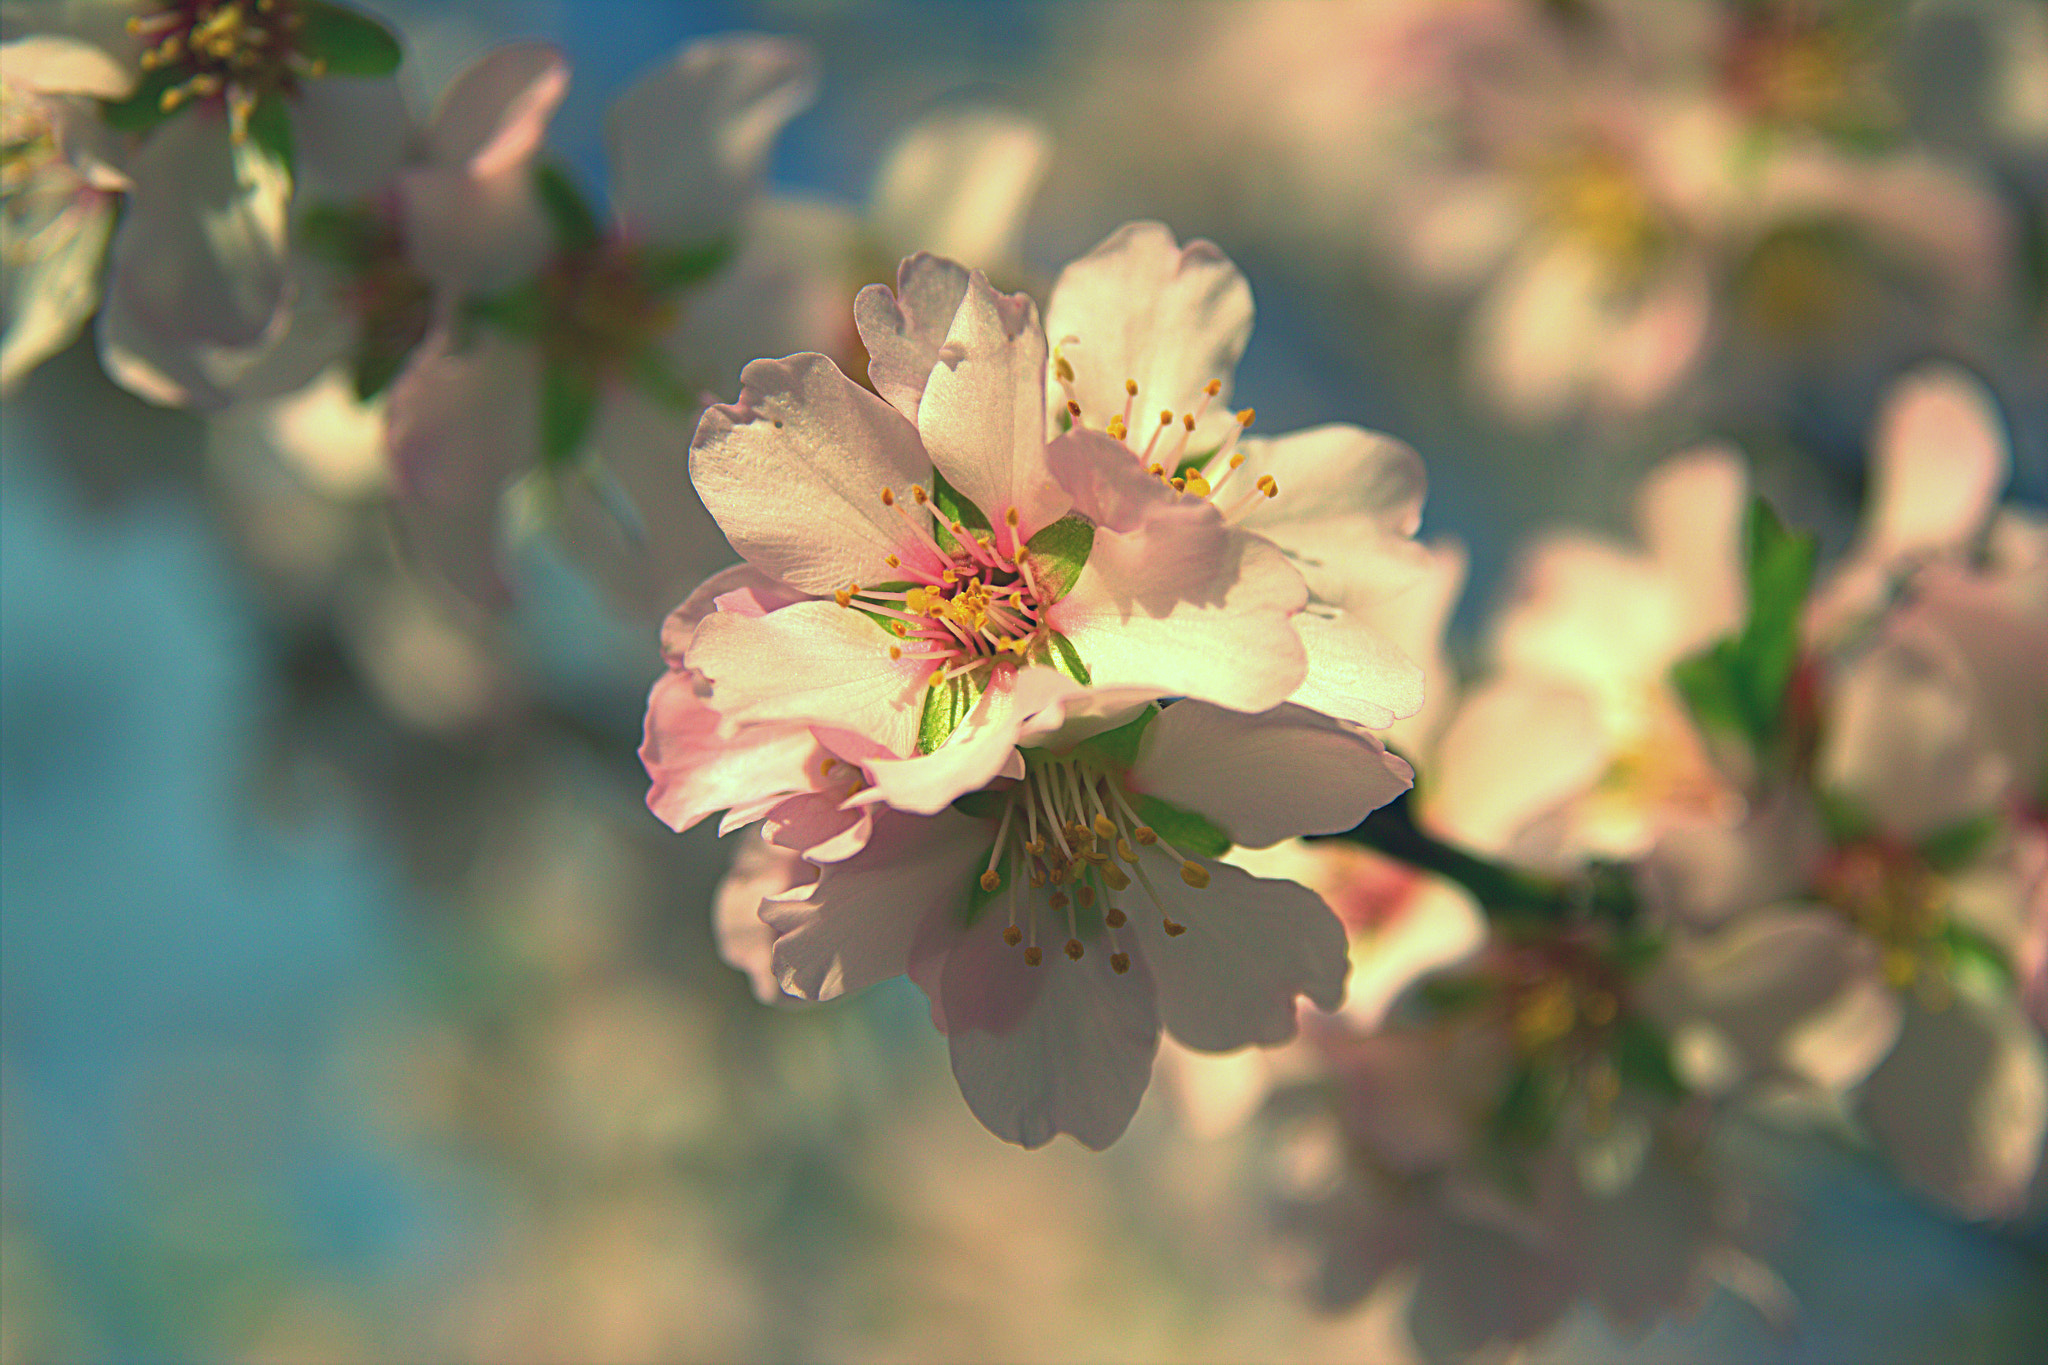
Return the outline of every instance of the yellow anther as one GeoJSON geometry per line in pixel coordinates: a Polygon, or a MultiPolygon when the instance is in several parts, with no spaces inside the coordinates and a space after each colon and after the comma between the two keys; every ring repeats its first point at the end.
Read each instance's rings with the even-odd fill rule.
{"type": "Polygon", "coordinates": [[[1186,932],[1187,927],[1168,918],[1163,918],[1162,925],[1164,932],[1170,937],[1176,937],[1186,932]]]}
{"type": "Polygon", "coordinates": [[[169,113],[177,109],[185,100],[187,92],[185,87],[173,87],[162,92],[159,101],[160,112],[169,113]]]}
{"type": "Polygon", "coordinates": [[[929,496],[921,486],[913,484],[911,488],[914,501],[921,506],[929,501],[929,496]]]}
{"type": "Polygon", "coordinates": [[[1196,418],[1192,412],[1183,414],[1181,421],[1185,430],[1191,432],[1195,430],[1196,424],[1196,418]]]}
{"type": "Polygon", "coordinates": [[[1186,482],[1184,478],[1176,476],[1172,478],[1167,482],[1177,491],[1184,491],[1186,486],[1186,482]]]}
{"type": "Polygon", "coordinates": [[[1131,836],[1140,846],[1151,846],[1157,842],[1157,835],[1149,826],[1140,824],[1131,831],[1131,836]]]}
{"type": "Polygon", "coordinates": [[[1106,840],[1116,837],[1116,827],[1106,814],[1100,812],[1094,817],[1093,826],[1095,831],[1098,836],[1106,840]]]}
{"type": "Polygon", "coordinates": [[[1034,889],[1044,887],[1047,883],[1047,876],[1041,869],[1034,868],[1029,871],[1028,876],[1029,883],[1034,889]]]}
{"type": "Polygon", "coordinates": [[[834,757],[828,755],[819,763],[819,771],[821,776],[828,776],[839,761],[834,757]]]}
{"type": "Polygon", "coordinates": [[[834,593],[834,599],[840,607],[845,608],[851,605],[852,594],[846,589],[836,589],[834,593]]]}
{"type": "Polygon", "coordinates": [[[1110,962],[1113,972],[1119,975],[1126,974],[1130,966],[1130,960],[1128,954],[1121,952],[1111,954],[1110,962]]]}
{"type": "Polygon", "coordinates": [[[1072,383],[1075,378],[1075,372],[1071,364],[1059,349],[1055,347],[1054,356],[1054,367],[1056,376],[1061,382],[1072,383]]]}
{"type": "Polygon", "coordinates": [[[1022,933],[1015,924],[1006,927],[1003,932],[1002,937],[1007,946],[1014,948],[1022,941],[1022,933]]]}
{"type": "Polygon", "coordinates": [[[947,568],[941,572],[942,582],[949,585],[957,584],[959,580],[958,574],[952,568],[947,568]]]}
{"type": "Polygon", "coordinates": [[[1260,475],[1255,486],[1269,499],[1276,497],[1278,491],[1277,482],[1271,474],[1260,475]]]}
{"type": "Polygon", "coordinates": [[[1161,409],[1159,416],[1159,424],[1163,427],[1171,425],[1174,419],[1174,413],[1169,409],[1161,409]]]}
{"type": "Polygon", "coordinates": [[[1025,852],[1032,857],[1041,856],[1045,851],[1045,845],[1042,840],[1034,839],[1024,845],[1025,852]]]}
{"type": "Polygon", "coordinates": [[[1190,888],[1203,889],[1209,885],[1211,878],[1207,870],[1191,860],[1186,860],[1181,863],[1180,874],[1182,879],[1190,888]]]}
{"type": "Polygon", "coordinates": [[[1064,910],[1069,903],[1069,899],[1064,893],[1056,892],[1049,897],[1049,906],[1055,912],[1064,910]]]}
{"type": "Polygon", "coordinates": [[[892,554],[885,556],[885,563],[892,567],[900,567],[900,560],[898,556],[892,554]]]}
{"type": "Polygon", "coordinates": [[[1069,939],[1065,945],[1064,950],[1070,960],[1079,961],[1085,953],[1082,943],[1077,939],[1069,939]]]}
{"type": "Polygon", "coordinates": [[[1127,914],[1121,909],[1112,905],[1106,908],[1104,919],[1107,926],[1113,929],[1122,927],[1127,921],[1127,914]]]}
{"type": "Polygon", "coordinates": [[[1212,398],[1220,394],[1222,386],[1220,379],[1212,378],[1204,387],[1204,392],[1212,398]]]}
{"type": "Polygon", "coordinates": [[[1152,475],[1163,479],[1167,477],[1165,468],[1162,463],[1155,462],[1147,467],[1147,472],[1152,475]]]}
{"type": "Polygon", "coordinates": [[[907,638],[907,628],[902,622],[893,622],[889,624],[891,629],[899,638],[907,638]]]}
{"type": "Polygon", "coordinates": [[[1207,498],[1213,490],[1206,479],[1199,474],[1190,472],[1184,479],[1185,491],[1199,498],[1207,498]]]}
{"type": "Polygon", "coordinates": [[[328,60],[325,56],[314,58],[309,67],[309,74],[315,78],[325,77],[328,70],[328,60]]]}
{"type": "Polygon", "coordinates": [[[1130,878],[1113,864],[1106,861],[1099,869],[1099,874],[1107,886],[1113,891],[1122,891],[1130,885],[1130,878]]]}
{"type": "Polygon", "coordinates": [[[893,645],[889,647],[889,656],[892,661],[896,661],[901,659],[903,655],[902,647],[893,645]]]}
{"type": "Polygon", "coordinates": [[[1233,452],[1229,460],[1229,468],[1233,470],[1241,467],[1245,461],[1245,455],[1241,452],[1233,452]]]}
{"type": "Polygon", "coordinates": [[[1239,411],[1236,415],[1237,422],[1243,427],[1247,427],[1252,424],[1255,419],[1255,409],[1249,407],[1239,411]]]}
{"type": "Polygon", "coordinates": [[[999,889],[1001,882],[1000,875],[992,868],[983,872],[978,880],[982,891],[992,893],[999,889]]]}
{"type": "Polygon", "coordinates": [[[885,506],[893,506],[895,503],[895,497],[892,490],[885,487],[881,493],[881,500],[885,506]]]}
{"type": "Polygon", "coordinates": [[[1005,523],[1013,528],[1019,525],[1020,516],[1016,507],[1012,505],[1005,510],[1005,523]]]}
{"type": "Polygon", "coordinates": [[[904,600],[907,611],[917,614],[924,614],[928,609],[928,591],[922,587],[914,587],[906,591],[904,600]]]}
{"type": "Polygon", "coordinates": [[[1092,909],[1095,898],[1095,891],[1093,886],[1086,883],[1078,885],[1075,893],[1078,903],[1082,909],[1092,909]]]}
{"type": "Polygon", "coordinates": [[[1127,378],[1125,382],[1125,389],[1127,396],[1135,398],[1140,388],[1134,378],[1127,378]]]}
{"type": "Polygon", "coordinates": [[[1036,967],[1042,964],[1042,950],[1034,944],[1025,950],[1025,961],[1028,966],[1036,967]]]}
{"type": "Polygon", "coordinates": [[[1081,408],[1077,400],[1068,399],[1066,406],[1071,417],[1078,419],[1081,415],[1081,408]]]}
{"type": "Polygon", "coordinates": [[[956,537],[964,538],[968,534],[966,528],[960,523],[956,521],[949,524],[949,528],[956,537]]]}
{"type": "Polygon", "coordinates": [[[1112,438],[1120,441],[1126,439],[1129,430],[1120,414],[1111,417],[1106,425],[1105,432],[1112,438]]]}

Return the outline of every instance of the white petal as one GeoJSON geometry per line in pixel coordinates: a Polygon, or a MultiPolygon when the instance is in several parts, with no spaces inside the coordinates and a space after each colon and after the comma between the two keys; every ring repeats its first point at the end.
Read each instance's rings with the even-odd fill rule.
{"type": "Polygon", "coordinates": [[[1005,919],[993,906],[947,955],[939,985],[954,1073],[968,1107],[993,1134],[1028,1149],[1041,1147],[1064,1131],[1095,1151],[1106,1148],[1124,1133],[1148,1085],[1159,1032],[1153,985],[1136,954],[1126,974],[1113,973],[1107,951],[1098,943],[1076,963],[1050,947],[1041,967],[1026,966],[1021,948],[1008,948],[999,937],[1005,919]]]}
{"type": "Polygon", "coordinates": [[[1168,706],[1146,729],[1139,756],[1130,773],[1131,788],[1210,817],[1238,844],[1261,848],[1294,836],[1347,831],[1411,785],[1406,763],[1386,753],[1378,743],[1322,715],[1291,704],[1249,715],[1186,699],[1168,706]]]}
{"type": "Polygon", "coordinates": [[[329,76],[305,82],[289,105],[300,193],[311,199],[350,199],[381,192],[398,170],[405,156],[410,120],[396,79],[329,76]]]}
{"type": "Polygon", "coordinates": [[[2021,1214],[2042,1155],[2044,1131],[2048,1131],[2048,1062],[2040,1036],[2015,1009],[1965,997],[1940,1010],[1910,1009],[1895,1049],[1870,1077],[1862,1096],[1862,1114],[1886,1153],[1908,1182],[1970,1218],[2004,1218],[2021,1214]]]}
{"type": "Polygon", "coordinates": [[[1305,601],[1306,590],[1283,556],[1265,540],[1233,531],[1218,554],[1181,555],[1173,542],[1178,528],[1154,518],[1153,529],[1124,534],[1098,529],[1091,554],[1072,591],[1051,608],[1046,619],[1073,643],[1097,688],[1154,688],[1157,695],[1190,697],[1245,711],[1265,711],[1293,694],[1307,670],[1307,655],[1291,619],[1305,601]]]}
{"type": "MultiPolygon", "coordinates": [[[[1216,379],[1223,387],[1189,443],[1195,451],[1215,446],[1232,419],[1226,412],[1232,378],[1252,328],[1252,297],[1242,274],[1213,244],[1199,239],[1178,247],[1170,230],[1155,222],[1128,223],[1061,273],[1047,310],[1047,330],[1074,367],[1084,423],[1098,429],[1126,406],[1126,379],[1138,383],[1137,413],[1189,409],[1204,385],[1216,379]]],[[[1065,392],[1053,382],[1048,387],[1049,410],[1056,413],[1064,406],[1065,392]]]]}
{"type": "Polygon", "coordinates": [[[831,593],[854,581],[889,581],[885,557],[915,542],[901,514],[881,502],[887,488],[907,514],[925,525],[928,515],[909,498],[910,486],[928,481],[931,467],[910,423],[886,404],[848,379],[822,354],[753,362],[743,371],[739,402],[709,407],[699,426],[689,459],[693,484],[735,550],[760,569],[815,594],[831,593]]]}
{"type": "Polygon", "coordinates": [[[136,83],[136,72],[93,43],[54,34],[35,34],[0,44],[0,66],[4,66],[6,83],[41,95],[82,95],[109,100],[125,99],[136,83]]]}
{"type": "Polygon", "coordinates": [[[786,122],[814,97],[815,81],[808,51],[794,42],[751,35],[696,41],[633,86],[613,104],[607,122],[614,204],[620,228],[631,238],[694,246],[724,237],[755,188],[773,142],[786,122]]]}
{"type": "Polygon", "coordinates": [[[750,565],[740,564],[707,577],[664,621],[661,634],[663,657],[679,665],[699,624],[714,611],[730,611],[757,617],[807,597],[750,565]]]}
{"type": "Polygon", "coordinates": [[[569,69],[562,52],[549,43],[510,42],[489,51],[460,72],[443,91],[425,131],[428,158],[437,166],[481,176],[528,162],[542,144],[548,124],[568,89],[569,69]]]}
{"type": "MultiPolygon", "coordinates": [[[[1255,500],[1237,523],[1275,540],[1302,573],[1315,599],[1345,605],[1381,600],[1414,584],[1426,568],[1426,552],[1412,541],[1426,491],[1426,477],[1420,458],[1403,442],[1353,426],[1334,424],[1304,430],[1271,440],[1248,438],[1239,443],[1246,460],[1217,495],[1228,503],[1244,495],[1262,474],[1274,477],[1279,495],[1255,500]]],[[[1226,473],[1217,467],[1207,472],[1212,484],[1226,473]]]]}
{"type": "Polygon", "coordinates": [[[893,638],[860,613],[830,601],[806,601],[751,619],[731,613],[717,613],[699,624],[686,661],[711,680],[715,708],[736,722],[794,721],[842,730],[871,739],[901,757],[914,753],[925,696],[924,678],[931,666],[909,656],[893,661],[887,652],[893,638]]]}
{"type": "Polygon", "coordinates": [[[1423,670],[1397,647],[1349,611],[1332,617],[1305,611],[1293,618],[1307,656],[1305,677],[1289,699],[1297,704],[1349,722],[1381,730],[1420,711],[1425,699],[1423,670]]]}
{"type": "Polygon", "coordinates": [[[885,811],[878,814],[868,846],[847,860],[824,867],[815,890],[804,900],[763,905],[763,916],[776,935],[773,960],[782,989],[807,999],[830,999],[903,973],[921,925],[928,915],[950,914],[965,900],[974,868],[985,860],[993,840],[993,826],[949,811],[928,818],[885,811]]]}
{"type": "Polygon", "coordinates": [[[987,689],[969,716],[935,753],[911,758],[873,760],[864,765],[872,787],[869,794],[897,809],[925,814],[937,813],[961,795],[985,786],[1012,765],[1021,723],[1062,698],[1081,692],[1082,687],[1051,668],[1027,668],[987,689]]]}
{"type": "Polygon", "coordinates": [[[881,284],[869,284],[856,296],[854,313],[857,330],[868,355],[868,376],[873,388],[909,419],[916,421],[921,397],[968,289],[969,270],[954,261],[920,252],[900,261],[895,290],[881,284]]]}
{"type": "Polygon", "coordinates": [[[9,271],[5,304],[5,332],[0,338],[0,395],[9,392],[31,370],[75,339],[100,302],[102,269],[115,220],[113,200],[96,196],[78,199],[43,226],[28,243],[8,242],[10,249],[25,245],[25,261],[9,271]]]}
{"type": "Polygon", "coordinates": [[[934,467],[997,526],[1014,507],[1027,537],[1065,512],[1070,502],[1047,468],[1042,397],[1047,351],[1035,306],[1027,296],[998,294],[979,271],[974,272],[917,408],[919,435],[934,467]]]}
{"type": "Polygon", "coordinates": [[[1865,543],[1870,554],[1881,559],[1912,552],[1962,547],[1982,527],[2010,470],[2003,423],[1991,396],[1973,376],[1951,366],[1935,366],[1915,373],[1897,386],[1888,397],[1872,437],[1873,487],[1866,515],[1865,543]]]}
{"type": "Polygon", "coordinates": [[[685,671],[670,670],[651,689],[639,755],[652,783],[647,798],[648,809],[674,830],[686,830],[712,812],[770,796],[803,791],[814,785],[821,750],[806,728],[799,726],[763,725],[732,727],[699,697],[695,679],[685,671]]]}
{"type": "MultiPolygon", "coordinates": [[[[1159,876],[1165,858],[1144,860],[1165,911],[1188,931],[1168,938],[1157,924],[1144,928],[1137,945],[1159,983],[1160,1013],[1166,1028],[1183,1044],[1202,1051],[1226,1051],[1249,1045],[1272,1046],[1295,1036],[1298,997],[1305,996],[1320,1009],[1333,1012],[1342,1005],[1349,964],[1344,926],[1321,898],[1295,882],[1258,879],[1229,864],[1204,862],[1211,879],[1204,889],[1190,888],[1173,869],[1159,876]]],[[[1147,902],[1128,892],[1123,897],[1133,912],[1147,902]]]]}
{"type": "Polygon", "coordinates": [[[1511,676],[1497,678],[1471,694],[1445,727],[1424,778],[1430,826],[1484,853],[1506,850],[1528,824],[1562,802],[1585,791],[1609,763],[1610,752],[1587,698],[1579,690],[1511,676]]]}
{"type": "Polygon", "coordinates": [[[795,854],[757,837],[749,837],[740,845],[732,867],[717,889],[714,901],[713,930],[720,958],[748,976],[757,999],[766,1004],[789,998],[783,994],[772,965],[773,934],[759,914],[764,900],[785,895],[816,880],[816,869],[795,854]]]}
{"type": "Polygon", "coordinates": [[[1007,111],[972,107],[925,117],[903,134],[886,157],[870,197],[872,231],[886,257],[899,257],[925,250],[994,271],[1013,258],[1029,203],[1050,164],[1052,149],[1049,134],[1040,124],[1007,111]]]}

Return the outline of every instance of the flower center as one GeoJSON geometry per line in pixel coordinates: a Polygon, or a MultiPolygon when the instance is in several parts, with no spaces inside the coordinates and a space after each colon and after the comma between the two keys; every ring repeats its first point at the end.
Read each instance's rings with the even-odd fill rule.
{"type": "Polygon", "coordinates": [[[180,78],[162,88],[158,108],[168,114],[188,102],[225,98],[235,140],[246,139],[250,114],[265,95],[294,95],[302,79],[325,75],[326,60],[300,52],[297,39],[304,19],[290,0],[180,0],[161,9],[129,19],[128,31],[151,42],[140,61],[143,72],[168,71],[180,78]]]}
{"type": "Polygon", "coordinates": [[[1179,852],[1142,819],[1120,785],[1120,774],[1098,756],[1080,755],[1058,758],[1026,750],[1026,777],[1008,790],[989,861],[978,882],[984,894],[1006,893],[1009,922],[1002,936],[1009,947],[1023,946],[1026,965],[1037,966],[1043,961],[1038,939],[1041,908],[1052,924],[1066,926],[1065,955],[1078,962],[1086,953],[1081,934],[1099,925],[1109,944],[1111,969],[1121,976],[1131,964],[1119,937],[1129,918],[1115,898],[1128,894],[1134,882],[1159,914],[1163,933],[1171,939],[1188,931],[1167,912],[1147,872],[1146,861],[1169,863],[1187,886],[1199,890],[1210,884],[1209,870],[1179,852]]]}
{"type": "Polygon", "coordinates": [[[1902,844],[1867,839],[1836,850],[1819,874],[1816,890],[1822,899],[1835,907],[1879,947],[1886,977],[1896,989],[1918,985],[1938,995],[1946,980],[1951,957],[1946,940],[1950,891],[1947,881],[1911,849],[1902,844]]]}
{"type": "MultiPolygon", "coordinates": [[[[988,532],[956,522],[940,523],[947,545],[906,509],[891,489],[882,490],[882,502],[899,513],[909,534],[901,553],[886,556],[887,565],[903,579],[869,587],[853,582],[833,595],[840,606],[861,610],[882,622],[901,642],[890,646],[891,659],[918,658],[931,663],[927,684],[933,688],[966,677],[984,686],[999,668],[1010,669],[1045,646],[1051,630],[1043,618],[1056,597],[1031,569],[1015,507],[1007,509],[1001,525],[988,532]]],[[[939,515],[930,494],[913,484],[911,500],[939,515]]]]}
{"type": "Polygon", "coordinates": [[[650,284],[648,265],[641,252],[615,239],[559,252],[540,277],[539,288],[543,319],[540,343],[547,361],[599,377],[613,377],[648,351],[677,321],[677,304],[670,291],[650,284]]]}
{"type": "Polygon", "coordinates": [[[1539,176],[1535,193],[1539,213],[1558,236],[1577,242],[1605,264],[1618,284],[1626,286],[1640,282],[1659,249],[1664,234],[1658,215],[1634,169],[1616,152],[1598,147],[1585,149],[1555,165],[1539,176]]]}
{"type": "MultiPolygon", "coordinates": [[[[1125,445],[1146,469],[1178,492],[1214,501],[1226,519],[1234,521],[1258,502],[1278,495],[1277,481],[1269,474],[1259,476],[1250,487],[1235,489],[1227,502],[1218,497],[1246,460],[1236,448],[1242,433],[1255,419],[1255,409],[1247,408],[1235,413],[1235,422],[1214,452],[1189,451],[1188,445],[1203,416],[1222,389],[1221,379],[1208,380],[1192,403],[1177,415],[1172,406],[1159,408],[1156,424],[1147,423],[1139,382],[1128,378],[1124,381],[1125,399],[1120,412],[1108,416],[1100,430],[1125,445]]],[[[1089,421],[1098,414],[1084,413],[1075,388],[1076,370],[1063,349],[1069,337],[1053,350],[1053,372],[1067,395],[1067,413],[1072,429],[1089,429],[1089,421]]]]}

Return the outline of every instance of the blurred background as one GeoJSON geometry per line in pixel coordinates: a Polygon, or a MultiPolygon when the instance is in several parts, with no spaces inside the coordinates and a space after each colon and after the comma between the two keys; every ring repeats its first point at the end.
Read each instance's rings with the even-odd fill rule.
{"type": "MultiPolygon", "coordinates": [[[[419,584],[393,546],[382,502],[389,475],[342,432],[280,437],[276,414],[154,409],[104,378],[89,337],[48,362],[5,404],[0,483],[0,1360],[1409,1360],[1399,1285],[1336,1317],[1306,1306],[1303,1259],[1269,1228],[1270,1138],[1257,1123],[1199,1137],[1173,1076],[1158,1079],[1129,1135],[1109,1152],[1012,1150],[982,1131],[959,1101],[921,996],[904,980],[822,1008],[763,1007],[713,949],[708,906],[730,854],[705,826],[676,837],[647,814],[636,749],[662,612],[621,609],[563,562],[536,557],[515,610],[483,617],[419,584]]],[[[1422,451],[1433,485],[1422,534],[1462,541],[1473,565],[1451,644],[1467,660],[1531,535],[1564,523],[1621,533],[1642,471],[1704,440],[1735,440],[1781,511],[1840,549],[1855,523],[1875,407],[1897,376],[1930,357],[1958,361],[1987,383],[2008,420],[2017,504],[2048,500],[2048,17],[2032,0],[1758,5],[1557,0],[1102,4],[515,2],[366,4],[404,37],[415,108],[494,42],[538,36],[562,47],[574,78],[549,139],[594,194],[604,186],[603,111],[640,71],[693,36],[760,29],[814,44],[821,90],[775,151],[772,190],[860,209],[894,138],[932,112],[981,103],[1029,115],[1051,139],[1008,284],[1040,292],[1064,263],[1134,216],[1215,240],[1250,276],[1259,318],[1236,388],[1270,432],[1341,419],[1396,434],[1422,451]],[[1729,138],[1748,149],[1755,176],[1718,184],[1729,138]]],[[[1955,1223],[1826,1142],[1755,1133],[1749,1153],[1793,1191],[1772,1252],[1799,1312],[1775,1325],[1728,1293],[1627,1340],[1587,1310],[1535,1353],[1552,1360],[2025,1360],[2048,1339],[2048,1229],[1955,1223]]]]}

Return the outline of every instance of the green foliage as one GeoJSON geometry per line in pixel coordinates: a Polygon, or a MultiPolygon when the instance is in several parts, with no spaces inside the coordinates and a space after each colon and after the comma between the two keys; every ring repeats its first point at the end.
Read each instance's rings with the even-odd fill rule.
{"type": "Polygon", "coordinates": [[[598,386],[592,378],[573,367],[560,364],[550,364],[543,371],[540,410],[543,467],[560,470],[572,463],[594,421],[599,395],[598,386]]]}
{"type": "Polygon", "coordinates": [[[1609,1053],[1616,1070],[1624,1081],[1665,1099],[1681,1100],[1689,1093],[1672,1060],[1669,1043],[1662,1031],[1649,1021],[1639,1016],[1624,1014],[1614,1025],[1609,1044],[1609,1053]]]}
{"type": "Polygon", "coordinates": [[[935,468],[932,473],[932,503],[938,514],[932,527],[933,536],[944,550],[951,551],[957,548],[957,542],[950,529],[951,525],[958,524],[969,530],[993,530],[987,515],[970,500],[959,494],[935,468]]]}
{"type": "Polygon", "coordinates": [[[1988,851],[2000,830],[2000,823],[1996,815],[1987,813],[1946,827],[1927,836],[1919,844],[1919,851],[1932,870],[1943,874],[1959,871],[1975,861],[1988,851]]]}
{"type": "Polygon", "coordinates": [[[283,98],[275,93],[264,94],[250,112],[247,127],[250,144],[283,168],[288,178],[295,172],[295,150],[290,116],[283,98]]]}
{"type": "Polygon", "coordinates": [[[1120,726],[1093,736],[1081,743],[1077,749],[1100,756],[1117,770],[1127,770],[1135,764],[1144,733],[1161,712],[1157,704],[1148,704],[1134,719],[1120,726]]]}
{"type": "Polygon", "coordinates": [[[390,31],[368,15],[320,0],[298,0],[296,9],[299,25],[294,42],[299,51],[324,63],[327,74],[357,77],[378,77],[392,74],[401,64],[403,53],[400,43],[390,31]]]}
{"type": "Polygon", "coordinates": [[[644,271],[646,282],[653,291],[666,292],[701,283],[722,271],[735,255],[735,242],[729,238],[721,238],[713,241],[679,248],[651,250],[646,257],[644,271]]]}
{"type": "Polygon", "coordinates": [[[166,65],[143,75],[132,94],[123,100],[102,102],[101,119],[112,130],[129,133],[146,133],[175,115],[182,106],[165,109],[162,102],[166,93],[184,82],[188,74],[175,65],[166,65]]]}
{"type": "Polygon", "coordinates": [[[1046,646],[1046,661],[1060,672],[1084,686],[1091,685],[1090,672],[1072,644],[1065,636],[1056,631],[1048,631],[1046,646]]]}
{"type": "Polygon", "coordinates": [[[1152,796],[1139,794],[1134,797],[1133,803],[1141,819],[1165,841],[1184,855],[1211,858],[1219,857],[1230,849],[1232,842],[1228,835],[1206,817],[1152,796]]]}
{"type": "Polygon", "coordinates": [[[535,166],[532,173],[536,195],[552,229],[556,245],[565,251],[593,246],[600,240],[602,229],[595,215],[579,189],[560,167],[543,163],[535,166]]]}
{"type": "Polygon", "coordinates": [[[934,687],[927,687],[919,729],[918,753],[927,755],[936,752],[964,722],[985,690],[985,681],[977,674],[966,674],[934,687]]]}
{"type": "Polygon", "coordinates": [[[1041,590],[1053,600],[1063,597],[1078,579],[1092,549],[1095,526],[1085,518],[1068,515],[1042,528],[1029,538],[1025,546],[1035,578],[1041,590]]]}
{"type": "Polygon", "coordinates": [[[1763,498],[1753,499],[1746,525],[1749,611],[1741,632],[1674,666],[1672,680],[1704,731],[1739,738],[1760,754],[1769,749],[1781,732],[1786,691],[1799,656],[1801,616],[1814,571],[1817,543],[1812,534],[1789,532],[1763,498]]]}

